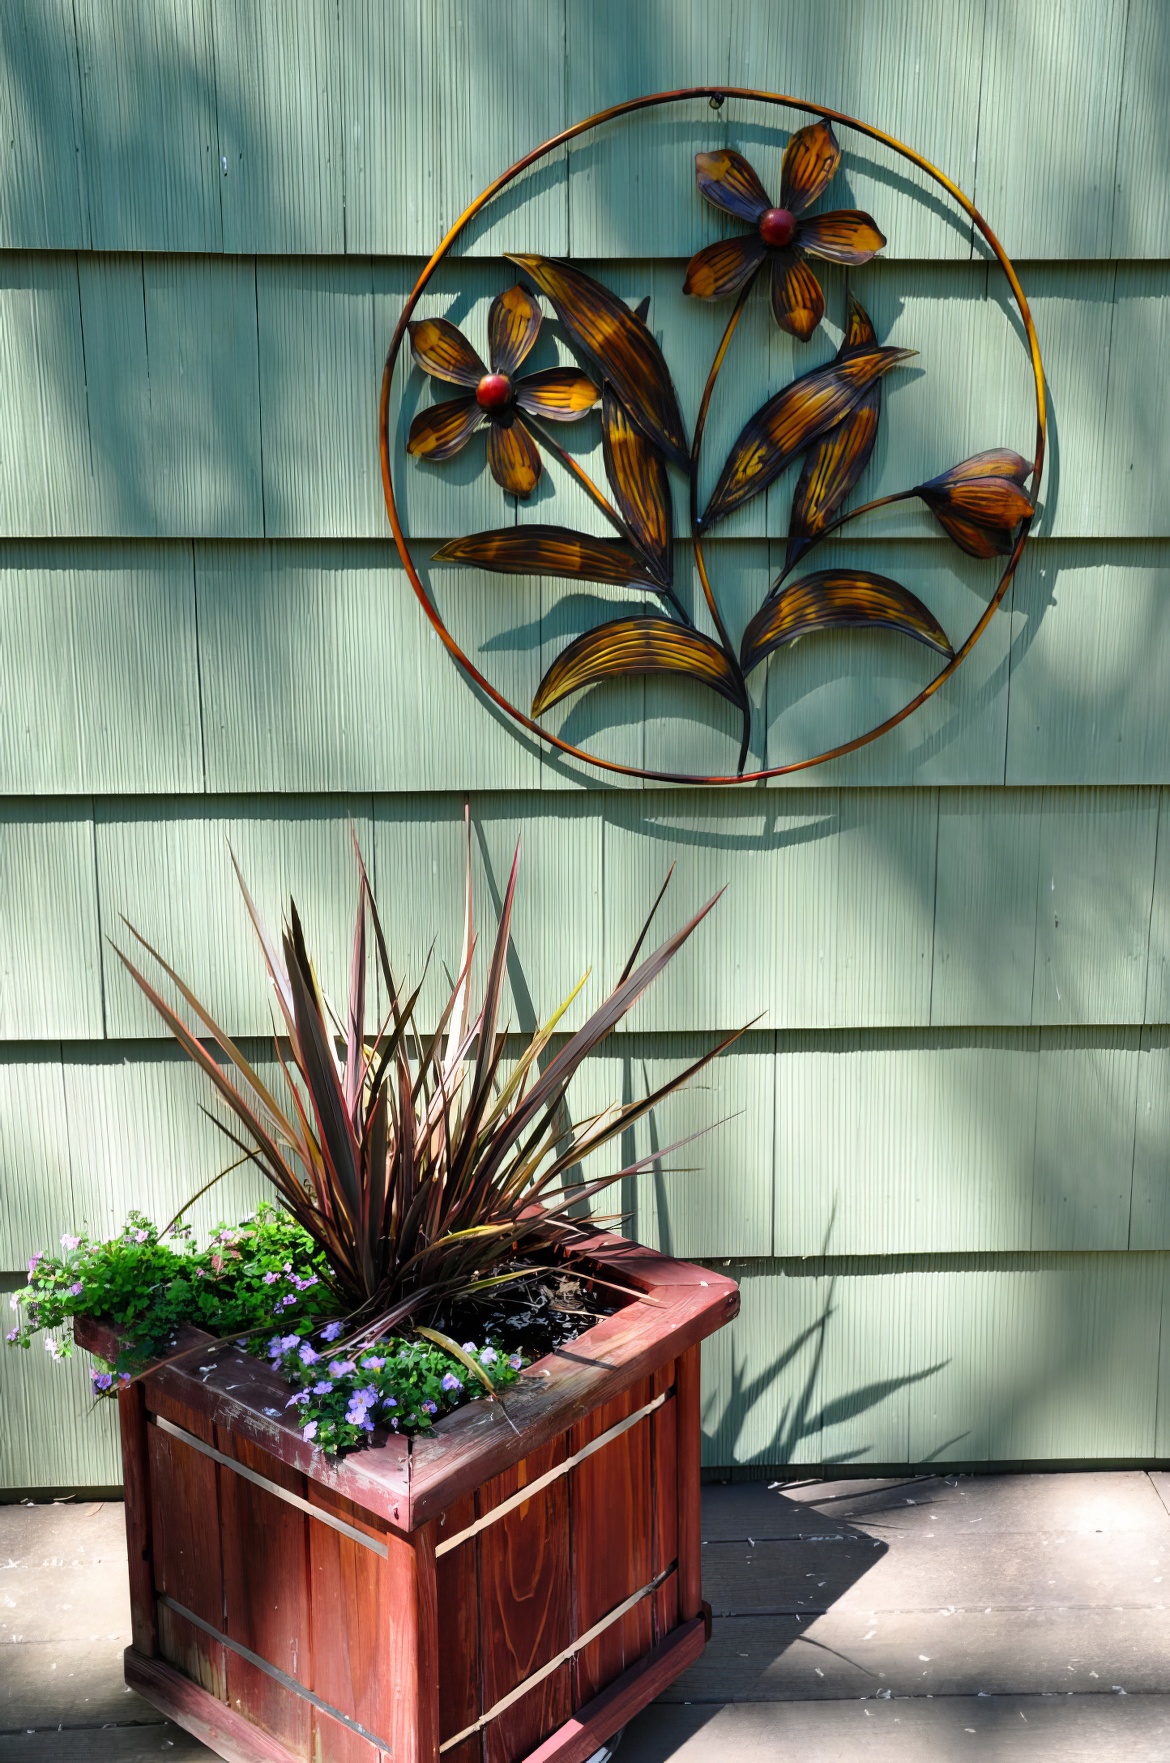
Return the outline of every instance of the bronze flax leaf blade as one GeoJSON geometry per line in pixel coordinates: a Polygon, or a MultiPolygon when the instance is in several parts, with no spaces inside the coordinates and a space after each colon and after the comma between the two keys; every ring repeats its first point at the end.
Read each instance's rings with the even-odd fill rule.
{"type": "Polygon", "coordinates": [[[545,575],[624,586],[641,586],[660,591],[662,584],[653,573],[647,559],[626,539],[592,537],[560,526],[535,524],[474,534],[449,541],[434,553],[434,560],[477,566],[496,573],[520,575],[545,575]]]}
{"type": "MultiPolygon", "coordinates": [[[[876,441],[881,413],[881,380],[869,389],[849,414],[807,451],[794,495],[784,570],[790,569],[812,542],[833,519],[864,472],[876,441]]],[[[847,329],[837,357],[838,363],[854,351],[877,346],[872,322],[856,297],[851,296],[847,329]]]]}
{"type": "Polygon", "coordinates": [[[895,366],[913,356],[915,351],[884,347],[861,348],[792,381],[751,417],[734,444],[699,525],[703,531],[766,489],[804,449],[832,429],[859,403],[871,386],[895,366]]]}
{"type": "Polygon", "coordinates": [[[606,474],[632,538],[652,562],[657,577],[667,587],[673,582],[672,501],[666,467],[661,455],[632,420],[626,407],[608,383],[602,397],[602,434],[606,474]]]}
{"type": "Polygon", "coordinates": [[[542,680],[533,701],[532,714],[537,717],[575,690],[610,679],[649,674],[680,674],[712,688],[743,712],[746,702],[741,684],[724,650],[703,634],[660,617],[643,616],[612,621],[593,628],[571,643],[552,663],[542,680]]]}
{"type": "Polygon", "coordinates": [[[914,595],[891,578],[863,570],[823,570],[793,582],[778,595],[768,600],[746,627],[741,646],[741,663],[745,676],[775,650],[815,631],[848,628],[877,628],[904,634],[950,659],[954,652],[945,632],[928,608],[914,595]]]}
{"type": "Polygon", "coordinates": [[[570,342],[618,393],[634,421],[673,463],[689,474],[690,464],[687,436],[669,370],[657,342],[646,323],[609,290],[582,271],[540,255],[505,254],[524,271],[550,301],[570,342]]]}

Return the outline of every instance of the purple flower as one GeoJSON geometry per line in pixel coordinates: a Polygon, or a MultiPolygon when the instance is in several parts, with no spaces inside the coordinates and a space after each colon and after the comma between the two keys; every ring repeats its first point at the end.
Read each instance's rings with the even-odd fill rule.
{"type": "Polygon", "coordinates": [[[65,1357],[64,1344],[52,1336],[45,1338],[44,1345],[45,1349],[55,1361],[60,1361],[65,1357]]]}
{"type": "Polygon", "coordinates": [[[465,1342],[463,1345],[463,1351],[470,1353],[475,1353],[477,1349],[474,1342],[465,1342]]]}
{"type": "Polygon", "coordinates": [[[385,1357],[370,1356],[362,1359],[361,1364],[362,1368],[377,1371],[382,1369],[385,1364],[385,1357]]]}
{"type": "Polygon", "coordinates": [[[113,1376],[108,1372],[100,1372],[95,1369],[91,1369],[90,1374],[92,1386],[95,1392],[109,1390],[113,1383],[113,1376]]]}
{"type": "Polygon", "coordinates": [[[45,1251],[37,1251],[30,1259],[28,1263],[28,1274],[30,1279],[35,1275],[39,1261],[45,1257],[45,1251]]]}
{"type": "Polygon", "coordinates": [[[279,1274],[273,1271],[269,1271],[263,1275],[263,1283],[269,1285],[277,1282],[279,1278],[279,1274]]]}
{"type": "Polygon", "coordinates": [[[445,1390],[450,1392],[461,1390],[463,1386],[460,1380],[453,1373],[447,1372],[441,1380],[441,1387],[445,1390]]]}
{"type": "Polygon", "coordinates": [[[305,1341],[300,1345],[299,1356],[304,1366],[310,1366],[318,1362],[321,1356],[311,1346],[309,1342],[305,1341]]]}
{"type": "Polygon", "coordinates": [[[200,1279],[206,1278],[206,1271],[201,1268],[197,1267],[193,1269],[193,1277],[200,1279]]]}
{"type": "Polygon", "coordinates": [[[307,1391],[302,1391],[293,1394],[286,1403],[286,1407],[297,1405],[303,1405],[309,1402],[311,1394],[307,1391]]]}
{"type": "Polygon", "coordinates": [[[285,1309],[297,1303],[296,1294],[287,1294],[278,1300],[274,1308],[277,1311],[285,1309]]]}
{"type": "Polygon", "coordinates": [[[480,1355],[480,1360],[483,1365],[488,1366],[495,1364],[498,1357],[494,1349],[487,1345],[480,1355]]]}
{"type": "Polygon", "coordinates": [[[146,1243],[149,1238],[149,1232],[145,1229],[140,1229],[134,1232],[134,1239],[136,1243],[141,1244],[146,1243]]]}
{"type": "Polygon", "coordinates": [[[334,1387],[333,1382],[327,1379],[318,1382],[312,1386],[312,1393],[320,1395],[331,1393],[334,1387]]]}
{"type": "Polygon", "coordinates": [[[321,1331],[322,1338],[330,1343],[335,1340],[342,1334],[344,1325],[341,1321],[333,1321],[326,1325],[321,1331]]]}
{"type": "Polygon", "coordinates": [[[124,1371],[118,1374],[118,1381],[120,1386],[124,1387],[128,1387],[132,1380],[131,1375],[128,1371],[124,1371]]]}
{"type": "Polygon", "coordinates": [[[70,1295],[79,1296],[83,1293],[83,1285],[80,1281],[72,1284],[69,1288],[70,1295]]]}
{"type": "Polygon", "coordinates": [[[317,1421],[310,1421],[304,1427],[302,1431],[302,1438],[307,1441],[311,1441],[315,1438],[318,1427],[317,1421]]]}
{"type": "Polygon", "coordinates": [[[19,1331],[16,1327],[6,1334],[5,1338],[8,1343],[13,1343],[18,1337],[19,1331]]]}
{"type": "Polygon", "coordinates": [[[352,1361],[334,1360],[329,1362],[328,1369],[330,1376],[334,1378],[339,1378],[352,1372],[355,1368],[352,1361]]]}
{"type": "Polygon", "coordinates": [[[390,1396],[385,1398],[382,1405],[387,1408],[393,1408],[397,1407],[397,1398],[390,1396]]]}
{"type": "Polygon", "coordinates": [[[428,1400],[423,1402],[422,1407],[428,1413],[434,1415],[437,1411],[437,1404],[432,1401],[428,1400]]]}
{"type": "Polygon", "coordinates": [[[508,1362],[511,1368],[516,1371],[521,1371],[523,1362],[520,1354],[514,1354],[509,1357],[508,1362]]]}
{"type": "Polygon", "coordinates": [[[318,1278],[315,1274],[305,1278],[301,1277],[294,1273],[289,1273],[289,1280],[299,1292],[304,1292],[318,1283],[318,1278]]]}
{"type": "Polygon", "coordinates": [[[80,1237],[67,1232],[61,1236],[60,1241],[61,1245],[65,1250],[70,1252],[76,1249],[80,1243],[80,1237]]]}

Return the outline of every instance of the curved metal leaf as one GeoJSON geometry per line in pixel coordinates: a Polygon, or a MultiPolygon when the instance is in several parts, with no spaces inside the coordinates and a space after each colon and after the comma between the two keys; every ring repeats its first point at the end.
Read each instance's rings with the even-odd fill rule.
{"type": "Polygon", "coordinates": [[[891,630],[910,637],[950,659],[954,652],[944,630],[929,610],[915,595],[890,578],[863,570],[823,570],[797,580],[764,605],[746,627],[741,646],[741,664],[745,675],[775,650],[815,631],[840,628],[874,628],[891,630]]]}
{"type": "Polygon", "coordinates": [[[606,474],[631,535],[651,561],[664,587],[673,581],[672,503],[666,467],[659,453],[633,423],[626,408],[611,386],[605,385],[602,402],[602,432],[606,474]]]}
{"type": "MultiPolygon", "coordinates": [[[[806,453],[794,496],[785,561],[786,573],[814,540],[833,520],[865,469],[876,440],[880,420],[881,382],[875,383],[848,415],[806,453]]],[[[837,356],[838,362],[856,349],[872,348],[877,343],[871,320],[856,297],[851,297],[846,332],[837,356]]]]}
{"type": "Polygon", "coordinates": [[[689,473],[690,465],[686,432],[670,374],[660,348],[647,326],[614,294],[580,270],[539,255],[506,254],[523,269],[552,304],[563,329],[575,347],[618,392],[634,421],[672,461],[689,473]]]}
{"type": "Polygon", "coordinates": [[[610,621],[583,634],[559,655],[545,674],[533,700],[532,715],[539,716],[569,694],[584,687],[610,679],[649,674],[680,674],[703,683],[743,710],[744,694],[730,662],[718,645],[700,633],[660,617],[646,616],[610,621]]]}
{"type": "Polygon", "coordinates": [[[472,565],[497,573],[524,575],[545,575],[625,586],[661,587],[649,570],[646,559],[624,539],[596,538],[558,526],[533,524],[480,533],[449,541],[434,553],[434,560],[472,565]]]}
{"type": "Polygon", "coordinates": [[[733,446],[699,525],[705,529],[767,488],[801,452],[843,419],[877,380],[916,351],[875,347],[853,351],[792,381],[757,411],[745,426],[733,446]]]}

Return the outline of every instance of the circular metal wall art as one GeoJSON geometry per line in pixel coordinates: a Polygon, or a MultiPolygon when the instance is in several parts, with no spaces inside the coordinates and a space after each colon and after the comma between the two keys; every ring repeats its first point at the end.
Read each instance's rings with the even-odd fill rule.
{"type": "Polygon", "coordinates": [[[437,634],[469,679],[510,719],[553,749],[610,773],[669,783],[755,783],[814,767],[867,745],[913,715],[966,661],[1007,592],[1031,528],[1044,464],[1046,411],[1042,361],[1032,316],[1013,264],[974,204],[944,173],[903,142],[856,118],[787,96],[742,88],[698,87],[630,99],[570,127],[524,156],[485,189],[452,226],[420,274],[394,331],[383,374],[379,422],[383,489],[395,543],[413,590],[437,634]],[[1037,433],[1032,460],[999,446],[950,465],[926,481],[846,509],[879,437],[883,383],[913,352],[883,345],[861,302],[851,294],[837,356],[782,385],[749,419],[723,460],[705,502],[700,496],[702,448],[717,382],[752,290],[766,281],[774,321],[801,344],[815,336],[826,310],[816,264],[864,265],[887,244],[874,218],[855,209],[831,209],[822,201],[842,159],[834,124],[881,144],[926,173],[969,218],[1001,266],[1024,329],[1034,384],[1037,433]],[[787,140],[775,200],[748,159],[729,148],[695,154],[696,198],[721,211],[737,230],[691,257],[683,294],[731,307],[689,438],[667,363],[647,320],[646,302],[635,309],[576,266],[539,255],[508,254],[521,279],[498,293],[489,311],[487,361],[448,319],[412,316],[435,271],[472,220],[513,181],[566,143],[634,113],[705,97],[717,108],[739,99],[813,116],[787,140]],[[612,537],[546,524],[509,524],[444,543],[434,559],[504,574],[608,584],[645,596],[646,611],[595,624],[565,646],[546,670],[528,711],[514,704],[488,679],[450,632],[415,564],[395,493],[390,430],[391,386],[405,344],[416,366],[439,384],[440,395],[414,416],[405,453],[441,465],[485,430],[487,466],[505,494],[524,501],[542,478],[542,454],[559,462],[599,510],[612,537]],[[762,769],[746,769],[752,718],[747,678],[770,657],[802,638],[843,628],[924,644],[942,663],[926,685],[878,725],[829,749],[762,769]],[[539,719],[571,694],[612,681],[653,674],[696,682],[736,708],[742,728],[736,769],[717,776],[644,768],[588,752],[545,727],[539,719]],[[806,558],[826,536],[873,509],[908,500],[922,502],[961,553],[1002,566],[999,578],[974,626],[957,645],[924,602],[893,578],[857,567],[807,568],[806,558]],[[704,545],[725,518],[763,493],[799,460],[783,565],[735,645],[727,626],[704,545]],[[675,587],[672,470],[688,483],[690,543],[713,634],[699,630],[675,587]],[[599,412],[606,489],[555,438],[560,425],[584,420],[599,412]],[[550,305],[575,361],[539,371],[524,371],[544,319],[537,293],[550,305]]]}

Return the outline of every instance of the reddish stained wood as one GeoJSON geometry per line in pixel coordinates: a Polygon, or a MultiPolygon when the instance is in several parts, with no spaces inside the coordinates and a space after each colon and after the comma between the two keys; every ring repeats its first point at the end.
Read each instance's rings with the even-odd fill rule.
{"type": "MultiPolygon", "coordinates": [[[[309,1519],[308,1526],[310,1593],[309,1642],[312,1660],[311,1687],[317,1695],[379,1737],[391,1740],[394,1715],[394,1689],[388,1679],[386,1637],[394,1622],[386,1562],[376,1554],[329,1527],[309,1519]]],[[[314,1758],[321,1763],[371,1763],[380,1754],[372,1745],[334,1719],[313,1711],[314,1758]]],[[[308,1483],[305,1498],[382,1542],[389,1540],[385,1526],[371,1522],[371,1515],[337,1494],[308,1483]]]]}
{"type": "MultiPolygon", "coordinates": [[[[312,1686],[307,1517],[291,1505],[239,1475],[221,1469],[220,1492],[224,1602],[223,1633],[306,1686],[312,1686]]],[[[312,1705],[238,1655],[225,1648],[228,1704],[242,1711],[301,1758],[310,1756],[312,1705]]],[[[304,1499],[304,1478],[249,1442],[220,1427],[215,1440],[219,1450],[304,1499]]]]}
{"type": "MultiPolygon", "coordinates": [[[[474,1537],[435,1561],[438,1619],[440,1737],[441,1743],[475,1722],[482,1711],[480,1693],[478,1546],[474,1537]]],[[[434,1530],[438,1542],[457,1534],[476,1520],[475,1496],[467,1496],[450,1507],[434,1530]]],[[[482,1749],[477,1735],[445,1755],[449,1763],[478,1763],[482,1749]]]]}
{"type": "MultiPolygon", "coordinates": [[[[677,1404],[672,1393],[663,1407],[650,1417],[652,1485],[651,1571],[654,1578],[664,1571],[677,1559],[678,1540],[677,1404]]],[[[678,1621],[679,1580],[677,1572],[670,1575],[653,1595],[654,1639],[657,1643],[673,1630],[678,1621]]],[[[672,1362],[658,1373],[651,1384],[655,1395],[673,1385],[676,1365],[672,1362]]]]}
{"type": "Polygon", "coordinates": [[[258,1730],[240,1714],[225,1705],[162,1660],[145,1658],[132,1646],[124,1653],[124,1673],[127,1684],[185,1730],[189,1731],[228,1763],[300,1763],[281,1742],[258,1730]]]}
{"type": "MultiPolygon", "coordinates": [[[[735,1284],[717,1273],[664,1257],[611,1236],[598,1235],[580,1253],[586,1265],[653,1295],[654,1304],[632,1303],[586,1332],[572,1347],[541,1362],[507,1398],[508,1421],[500,1403],[476,1402],[443,1421],[408,1454],[405,1440],[392,1439],[386,1446],[353,1453],[338,1463],[302,1440],[299,1430],[283,1417],[287,1388],[264,1364],[235,1348],[219,1346],[197,1331],[185,1331],[181,1345],[194,1344],[202,1350],[149,1373],[151,1391],[165,1391],[304,1473],[320,1486],[330,1487],[405,1532],[441,1515],[453,1502],[561,1434],[587,1414],[730,1320],[739,1308],[735,1284]],[[200,1376],[199,1364],[213,1366],[200,1376]]],[[[120,1350],[116,1335],[89,1319],[77,1322],[78,1343],[111,1359],[120,1350]]]]}
{"type": "MultiPolygon", "coordinates": [[[[222,1578],[217,1464],[196,1450],[153,1425],[147,1427],[153,1570],[156,1591],[170,1597],[219,1630],[222,1625],[222,1578]]],[[[159,1653],[221,1700],[226,1698],[224,1648],[167,1607],[159,1604],[157,1611],[159,1653]]],[[[213,1444],[211,1425],[200,1415],[169,1401],[167,1419],[213,1444]]]]}
{"type": "Polygon", "coordinates": [[[152,1658],[158,1651],[158,1633],[156,1620],[152,1555],[148,1433],[144,1391],[140,1383],[119,1392],[118,1400],[124,1475],[124,1500],[133,1645],[143,1655],[152,1658]]]}
{"type": "MultiPolygon", "coordinates": [[[[635,1425],[577,1466],[570,1474],[574,1638],[580,1636],[651,1579],[651,1417],[635,1425]]],[[[652,1606],[647,1597],[576,1655],[574,1705],[588,1701],[652,1646],[652,1606]]],[[[648,1403],[651,1379],[644,1379],[573,1427],[569,1445],[570,1455],[648,1403]]]]}
{"type": "MultiPolygon", "coordinates": [[[[571,1640],[567,1477],[561,1477],[478,1534],[483,1702],[485,1711],[565,1649],[571,1640]]],[[[485,1726],[483,1738],[484,1763],[514,1763],[567,1717],[571,1710],[571,1670],[568,1661],[485,1726]]],[[[478,1497],[480,1517],[565,1459],[567,1446],[561,1437],[485,1483],[478,1497]]]]}
{"type": "Polygon", "coordinates": [[[601,1745],[653,1700],[703,1652],[705,1641],[702,1619],[694,1619],[682,1625],[580,1710],[523,1759],[523,1763],[586,1763],[601,1745]]]}
{"type": "Polygon", "coordinates": [[[700,1388],[700,1347],[696,1344],[678,1358],[676,1369],[678,1561],[679,1615],[686,1621],[699,1615],[702,1601],[701,1585],[700,1388]]]}

